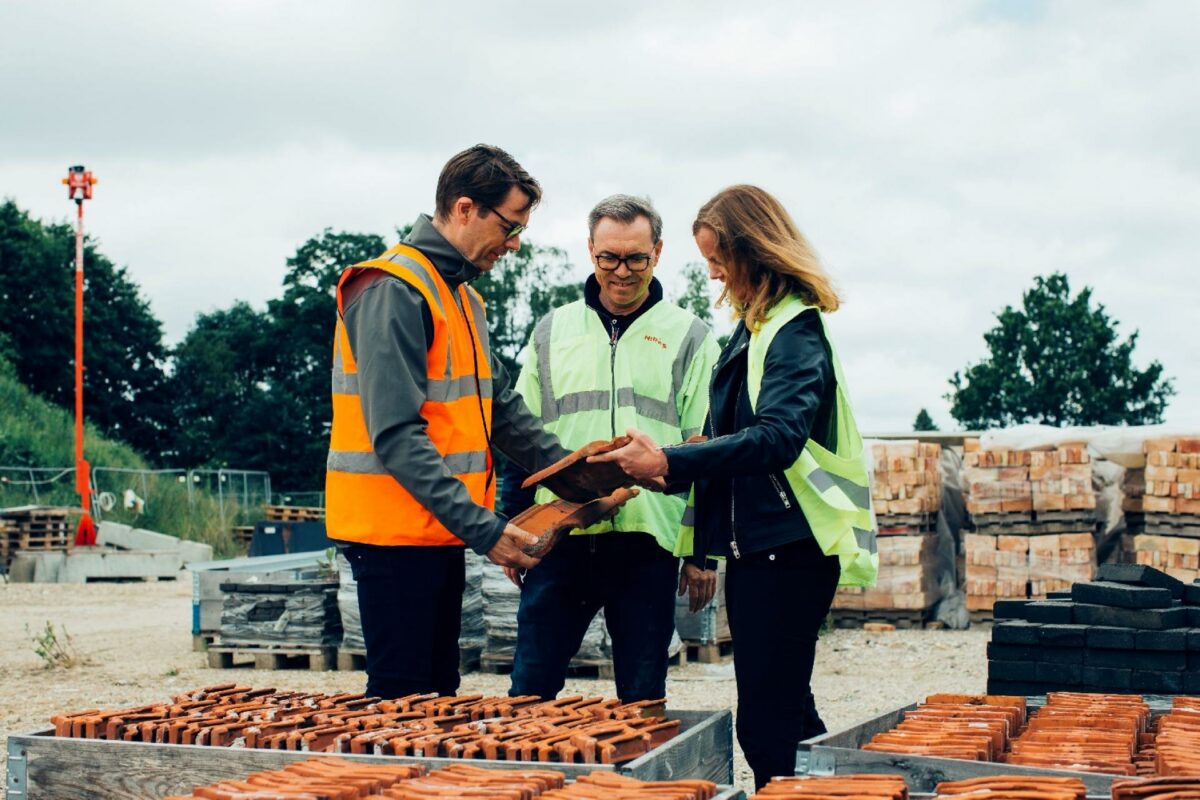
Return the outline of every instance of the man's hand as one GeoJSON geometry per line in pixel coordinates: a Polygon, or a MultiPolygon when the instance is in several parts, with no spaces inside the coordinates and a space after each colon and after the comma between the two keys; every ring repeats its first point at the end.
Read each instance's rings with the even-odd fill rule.
{"type": "Polygon", "coordinates": [[[523,589],[523,570],[513,567],[504,567],[503,570],[507,578],[519,589],[523,589]]]}
{"type": "Polygon", "coordinates": [[[695,613],[705,607],[714,597],[717,586],[717,572],[713,570],[704,570],[690,563],[684,563],[680,576],[678,595],[682,597],[686,592],[689,596],[689,612],[695,613]]]}
{"type": "Polygon", "coordinates": [[[635,479],[639,484],[645,486],[648,481],[668,474],[668,462],[665,454],[650,436],[634,428],[629,428],[627,434],[631,440],[627,445],[611,452],[590,456],[587,460],[589,464],[615,463],[628,475],[635,479]]]}
{"type": "Polygon", "coordinates": [[[529,569],[537,565],[541,559],[527,555],[524,551],[523,547],[536,547],[540,540],[535,536],[510,523],[506,527],[501,537],[487,554],[490,561],[503,567],[512,567],[520,569],[529,569]]]}

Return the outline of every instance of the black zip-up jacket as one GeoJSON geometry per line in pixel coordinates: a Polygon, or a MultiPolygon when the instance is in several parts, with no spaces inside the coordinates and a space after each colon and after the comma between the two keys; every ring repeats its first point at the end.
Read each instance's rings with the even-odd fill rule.
{"type": "Polygon", "coordinates": [[[809,537],[813,534],[783,473],[799,456],[810,437],[830,449],[836,448],[835,387],[831,358],[817,311],[806,310],[781,328],[767,350],[757,413],[752,412],[746,385],[749,335],[744,323],[739,323],[715,366],[710,386],[710,409],[704,432],[709,441],[665,447],[669,484],[694,483],[696,492],[695,543],[689,562],[702,566],[706,556],[738,556],[769,549],[809,537]]]}

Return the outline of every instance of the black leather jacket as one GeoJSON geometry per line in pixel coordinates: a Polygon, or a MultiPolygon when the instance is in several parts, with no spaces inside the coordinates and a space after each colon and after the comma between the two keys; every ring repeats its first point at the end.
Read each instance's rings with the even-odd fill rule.
{"type": "Polygon", "coordinates": [[[710,409],[704,432],[710,441],[664,447],[669,467],[669,484],[694,483],[696,491],[695,546],[689,561],[700,566],[706,555],[739,557],[809,537],[813,534],[783,473],[797,459],[811,435],[830,450],[836,447],[835,388],[832,365],[820,320],[815,310],[807,310],[785,325],[772,340],[766,356],[757,414],[751,411],[746,384],[749,333],[740,322],[714,369],[710,387],[710,409]]]}

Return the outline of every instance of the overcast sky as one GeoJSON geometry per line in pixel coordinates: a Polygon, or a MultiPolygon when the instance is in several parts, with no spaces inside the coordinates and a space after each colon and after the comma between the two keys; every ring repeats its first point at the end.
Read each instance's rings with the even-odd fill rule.
{"type": "Polygon", "coordinates": [[[1166,421],[1200,427],[1200,46],[1200,2],[752,2],[338,2],[88,2],[5,2],[0,7],[0,193],[42,218],[64,218],[71,210],[59,181],[69,164],[84,163],[102,180],[86,214],[90,233],[139,282],[172,342],[184,335],[197,313],[278,296],[287,256],[324,227],[386,234],[432,207],[435,178],[449,155],[480,141],[510,150],[546,189],[528,238],[565,248],[586,275],[586,213],[598,198],[618,191],[650,195],[665,218],[665,250],[657,274],[672,288],[681,265],[698,257],[689,229],[697,208],[723,185],[757,182],[783,200],[843,290],[845,305],[831,320],[863,430],[907,430],[922,405],[948,429],[947,377],[984,355],[982,335],[1006,302],[1016,304],[1034,276],[1065,270],[1075,287],[1089,284],[1126,333],[1138,329],[1137,363],[1160,359],[1178,388],[1166,421]]]}

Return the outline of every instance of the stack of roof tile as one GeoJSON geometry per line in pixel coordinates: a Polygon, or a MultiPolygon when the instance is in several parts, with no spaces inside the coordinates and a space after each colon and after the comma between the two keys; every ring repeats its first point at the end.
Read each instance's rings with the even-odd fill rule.
{"type": "MultiPolygon", "coordinates": [[[[1171,712],[1160,717],[1156,722],[1157,734],[1152,745],[1155,775],[1164,776],[1200,776],[1200,698],[1190,697],[1175,697],[1171,712]]],[[[1194,787],[1200,797],[1200,779],[1194,779],[1194,787]]]]}
{"type": "Polygon", "coordinates": [[[664,718],[665,700],[622,704],[617,700],[573,696],[545,702],[535,697],[505,697],[416,695],[389,701],[357,694],[329,695],[248,688],[227,683],[179,695],[167,703],[120,710],[91,710],[52,717],[57,736],[146,742],[426,757],[479,758],[568,763],[621,763],[639,757],[676,736],[680,722],[664,718]]]}
{"type": "Polygon", "coordinates": [[[1086,796],[1086,786],[1080,779],[1046,776],[1011,775],[1007,776],[989,776],[957,781],[940,782],[935,789],[935,800],[943,798],[969,798],[973,800],[1011,800],[1016,797],[1025,800],[1083,800],[1086,796]]]}
{"type": "Polygon", "coordinates": [[[1149,708],[1140,696],[1072,693],[1050,693],[1045,706],[1031,716],[1025,731],[1013,741],[1007,763],[1043,768],[1130,775],[1136,774],[1134,759],[1150,718],[1149,708]]]}
{"type": "Polygon", "coordinates": [[[833,776],[775,777],[754,795],[755,798],[771,798],[775,800],[822,800],[826,798],[861,798],[865,800],[906,800],[909,796],[904,777],[897,775],[857,774],[833,776]]]}
{"type": "Polygon", "coordinates": [[[1162,777],[1121,780],[1114,780],[1111,787],[1111,800],[1193,800],[1200,797],[1200,777],[1162,777]]]}
{"type": "Polygon", "coordinates": [[[941,694],[929,696],[917,709],[905,712],[903,720],[891,730],[874,735],[862,750],[987,761],[998,761],[1006,751],[1009,741],[1024,725],[1026,717],[1025,697],[941,694]]]}

